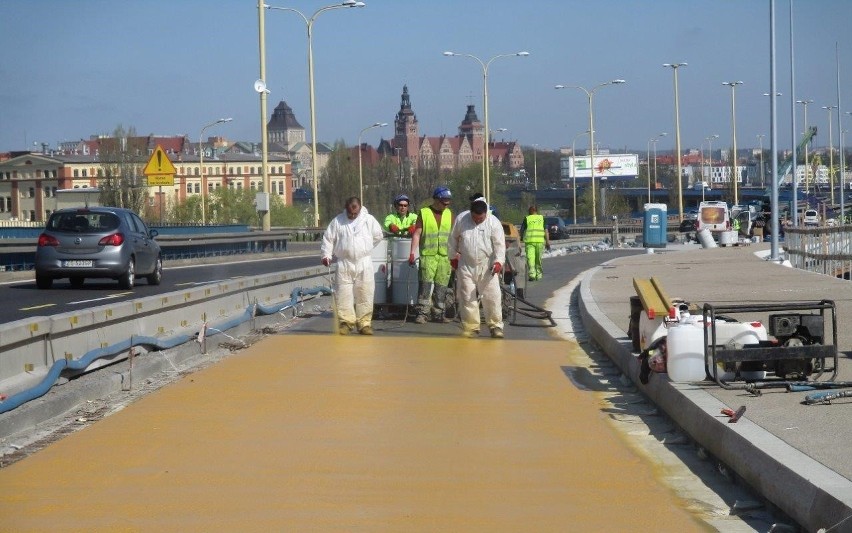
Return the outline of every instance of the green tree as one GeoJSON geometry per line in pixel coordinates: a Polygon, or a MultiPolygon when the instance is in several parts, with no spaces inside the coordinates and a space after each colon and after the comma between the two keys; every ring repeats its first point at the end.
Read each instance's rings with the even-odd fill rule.
{"type": "Polygon", "coordinates": [[[319,196],[320,208],[320,227],[324,226],[342,211],[347,198],[359,195],[359,182],[357,157],[352,162],[352,151],[348,149],[343,141],[336,141],[320,180],[321,188],[319,196]]]}
{"type": "Polygon", "coordinates": [[[148,196],[145,178],[141,175],[148,157],[147,138],[137,136],[135,129],[131,127],[126,130],[120,124],[114,130],[111,138],[105,138],[100,141],[98,148],[98,158],[103,170],[103,175],[98,177],[98,181],[100,189],[100,204],[105,205],[128,208],[138,213],[143,213],[148,196]]]}

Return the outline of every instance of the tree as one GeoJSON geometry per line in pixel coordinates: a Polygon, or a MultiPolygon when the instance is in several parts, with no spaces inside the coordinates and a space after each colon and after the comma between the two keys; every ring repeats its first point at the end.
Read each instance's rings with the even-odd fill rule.
{"type": "Polygon", "coordinates": [[[131,127],[126,130],[119,124],[114,131],[111,138],[102,139],[98,147],[98,158],[104,173],[98,180],[101,191],[100,196],[100,204],[105,205],[128,208],[138,213],[143,213],[148,194],[145,180],[141,173],[149,156],[146,138],[137,137],[135,129],[131,127]]]}
{"type": "Polygon", "coordinates": [[[352,161],[352,151],[347,148],[344,142],[339,140],[335,144],[323,172],[320,183],[322,185],[320,193],[320,226],[325,225],[342,211],[346,200],[350,197],[359,195],[359,180],[357,159],[352,161]]]}

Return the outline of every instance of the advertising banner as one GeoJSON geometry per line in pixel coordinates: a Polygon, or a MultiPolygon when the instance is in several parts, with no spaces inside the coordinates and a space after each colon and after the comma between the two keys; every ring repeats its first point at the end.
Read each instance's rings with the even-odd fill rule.
{"type": "MultiPolygon", "coordinates": [[[[638,175],[638,156],[635,154],[620,154],[612,155],[594,155],[595,169],[594,175],[596,179],[604,178],[616,180],[633,179],[638,175]]],[[[568,157],[569,162],[567,179],[590,179],[592,175],[590,163],[590,157],[586,156],[578,157],[568,157]]]]}

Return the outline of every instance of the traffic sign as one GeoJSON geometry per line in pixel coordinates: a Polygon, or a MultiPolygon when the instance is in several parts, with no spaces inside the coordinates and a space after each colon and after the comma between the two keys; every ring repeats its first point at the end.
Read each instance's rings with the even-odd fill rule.
{"type": "Polygon", "coordinates": [[[173,176],[177,173],[175,167],[160,145],[157,145],[146,165],[143,171],[144,176],[173,176]]]}
{"type": "Polygon", "coordinates": [[[147,186],[174,186],[174,176],[168,175],[151,175],[147,176],[147,186]]]}

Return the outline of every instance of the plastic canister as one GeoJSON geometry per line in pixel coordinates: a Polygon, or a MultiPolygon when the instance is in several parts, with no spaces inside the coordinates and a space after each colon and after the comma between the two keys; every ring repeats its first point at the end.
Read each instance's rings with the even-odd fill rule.
{"type": "Polygon", "coordinates": [[[671,324],[668,329],[667,340],[667,372],[671,380],[677,382],[702,381],[706,375],[704,359],[704,335],[702,322],[690,320],[671,324]]]}
{"type": "MultiPolygon", "coordinates": [[[[760,322],[753,322],[725,321],[717,319],[715,325],[717,346],[724,346],[732,348],[740,348],[744,345],[757,344],[768,339],[766,328],[760,322]]],[[[740,370],[740,378],[747,380],[763,380],[766,376],[766,370],[740,370]]],[[[722,364],[717,363],[717,375],[720,380],[729,381],[736,379],[736,374],[725,370],[722,364]]],[[[713,376],[712,372],[708,370],[708,375],[713,376]]]]}
{"type": "MultiPolygon", "coordinates": [[[[391,240],[391,256],[392,260],[391,277],[391,303],[401,305],[413,305],[417,302],[419,283],[419,272],[418,268],[410,266],[408,262],[411,245],[411,238],[396,238],[391,240]]],[[[419,257],[419,253],[415,249],[415,258],[419,257]]]]}
{"type": "Polygon", "coordinates": [[[389,276],[388,275],[388,255],[389,251],[387,239],[383,239],[371,252],[375,284],[374,297],[374,304],[384,304],[388,303],[389,276]]]}

